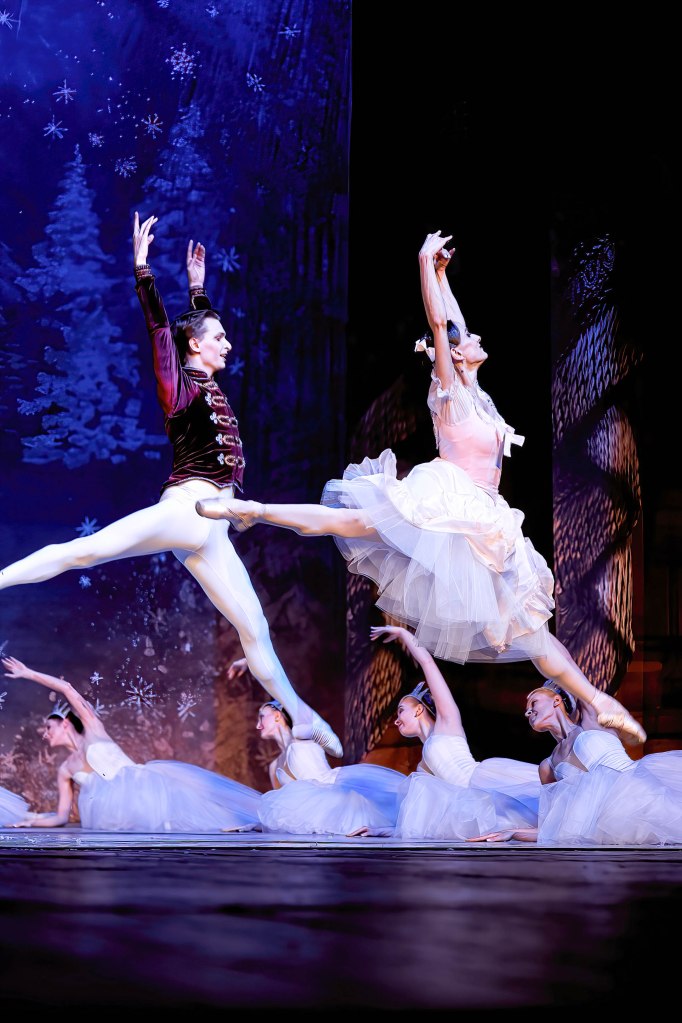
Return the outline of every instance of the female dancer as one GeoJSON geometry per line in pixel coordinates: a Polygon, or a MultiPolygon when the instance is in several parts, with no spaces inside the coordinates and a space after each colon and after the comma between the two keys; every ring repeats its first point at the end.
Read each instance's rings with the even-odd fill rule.
{"type": "Polygon", "coordinates": [[[561,689],[544,686],[531,692],[527,698],[525,714],[533,731],[550,731],[557,744],[551,755],[540,766],[540,776],[543,783],[537,827],[517,829],[499,829],[472,840],[503,841],[514,839],[548,846],[571,845],[624,845],[645,846],[682,845],[682,749],[649,754],[635,762],[629,757],[614,730],[601,728],[591,706],[579,703],[577,721],[561,689]]]}
{"type": "MultiPolygon", "coordinates": [[[[469,332],[444,271],[455,249],[444,248],[451,237],[437,232],[426,237],[419,254],[422,297],[433,342],[433,368],[428,399],[439,456],[413,468],[404,479],[397,479],[395,455],[390,450],[346,469],[343,479],[327,482],[320,505],[280,505],[238,500],[222,495],[197,501],[197,511],[206,518],[226,518],[240,531],[258,522],[289,528],[302,535],[333,535],[351,571],[370,577],[378,587],[377,605],[393,618],[412,628],[419,642],[435,656],[458,662],[531,660],[539,672],[585,703],[593,704],[603,725],[615,727],[625,742],[635,745],[646,740],[644,729],[616,699],[594,687],[547,625],[553,609],[553,576],[546,563],[522,532],[523,513],[510,507],[498,490],[503,454],[509,454],[511,444],[523,442],[503,420],[488,395],[478,386],[477,371],[488,357],[478,336],[469,332]]],[[[424,338],[416,347],[430,351],[424,338]]]]}
{"type": "MultiPolygon", "coordinates": [[[[314,834],[335,834],[346,835],[363,827],[371,828],[373,834],[388,832],[395,825],[399,804],[399,796],[406,778],[403,773],[375,764],[357,764],[331,768],[326,758],[324,749],[317,742],[293,738],[290,716],[278,701],[271,700],[260,706],[257,726],[262,739],[275,741],[279,752],[269,765],[269,775],[273,790],[262,794],[258,808],[261,830],[301,835],[314,834]]],[[[233,663],[228,673],[229,677],[246,670],[246,659],[233,663]]],[[[257,830],[246,827],[238,830],[257,830]]]]}
{"type": "Polygon", "coordinates": [[[12,827],[59,827],[68,823],[78,787],[77,805],[82,827],[89,830],[141,832],[216,832],[236,829],[258,821],[258,806],[262,793],[236,781],[189,763],[167,760],[151,761],[145,764],[135,764],[109,735],[93,707],[69,682],[31,669],[14,657],[4,657],[2,661],[7,677],[31,680],[59,694],[68,702],[70,709],[63,712],[56,709],[46,719],[44,738],[52,748],[65,747],[69,753],[58,769],[58,807],[53,813],[25,816],[12,827]]]}
{"type": "MultiPolygon", "coordinates": [[[[481,834],[480,824],[486,820],[496,820],[495,829],[536,825],[541,786],[537,765],[505,758],[490,758],[478,763],[471,754],[457,704],[446,681],[431,655],[407,629],[393,626],[371,628],[372,641],[383,637],[386,644],[398,640],[421,668],[425,677],[398,705],[396,724],[402,736],[419,739],[423,745],[422,759],[404,787],[393,837],[401,839],[426,839],[465,840],[481,834]]],[[[361,828],[357,834],[374,834],[369,828],[361,828]]]]}

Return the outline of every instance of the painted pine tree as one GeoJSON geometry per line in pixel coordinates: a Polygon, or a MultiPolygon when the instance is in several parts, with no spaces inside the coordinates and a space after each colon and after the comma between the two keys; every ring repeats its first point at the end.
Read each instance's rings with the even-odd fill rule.
{"type": "Polygon", "coordinates": [[[19,398],[17,405],[20,415],[39,417],[39,427],[34,434],[22,437],[24,462],[40,464],[60,462],[68,468],[77,468],[95,459],[121,463],[131,451],[152,451],[166,444],[166,437],[148,433],[141,420],[141,400],[136,390],[139,380],[139,340],[121,341],[122,328],[114,323],[104,305],[123,279],[109,268],[114,258],[103,251],[99,241],[99,219],[93,208],[94,192],[87,185],[84,160],[77,145],[73,160],[68,163],[45,231],[46,239],[33,247],[34,265],[15,281],[26,292],[28,303],[48,303],[55,311],[50,319],[41,321],[41,335],[56,338],[37,354],[39,364],[33,398],[19,398]]]}

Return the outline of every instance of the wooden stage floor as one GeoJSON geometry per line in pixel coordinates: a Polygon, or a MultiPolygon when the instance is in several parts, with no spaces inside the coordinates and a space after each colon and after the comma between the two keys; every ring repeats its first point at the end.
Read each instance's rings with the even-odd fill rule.
{"type": "Polygon", "coordinates": [[[679,992],[678,922],[682,914],[682,847],[545,849],[525,844],[400,843],[392,840],[263,835],[149,835],[83,832],[76,827],[51,831],[9,830],[0,831],[0,1003],[5,1009],[104,1008],[135,1010],[136,1018],[156,1008],[159,1018],[185,1018],[193,1008],[210,1015],[232,1008],[245,1012],[284,1008],[305,1012],[323,1009],[471,1011],[477,1019],[514,1009],[568,1018],[590,1007],[612,1012],[652,1011],[679,992]]]}

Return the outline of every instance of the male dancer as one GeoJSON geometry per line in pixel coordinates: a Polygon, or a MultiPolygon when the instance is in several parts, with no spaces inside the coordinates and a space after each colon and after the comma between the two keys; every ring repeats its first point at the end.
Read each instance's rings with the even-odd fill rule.
{"type": "Polygon", "coordinates": [[[224,368],[231,346],[217,312],[212,309],[204,290],[205,250],[202,244],[188,245],[187,264],[191,308],[170,324],[148,260],[152,228],[158,218],[151,216],[141,224],[135,211],[133,241],[136,288],[151,341],[158,397],[164,413],[166,431],[174,450],[172,473],[162,487],[159,503],[130,514],[91,535],[60,544],[49,545],[0,571],[0,588],[48,580],[68,570],[87,568],[123,558],[171,550],[198,582],[208,597],[237,630],[250,671],[273,698],[278,699],[292,718],[294,737],[314,739],[332,756],[343,757],[342,745],[330,726],[296,694],[274,650],[264,612],[245,567],[233,547],[226,524],[202,518],[195,511],[196,501],[223,493],[232,496],[236,486],[240,491],[245,466],[237,419],[213,375],[224,368]]]}

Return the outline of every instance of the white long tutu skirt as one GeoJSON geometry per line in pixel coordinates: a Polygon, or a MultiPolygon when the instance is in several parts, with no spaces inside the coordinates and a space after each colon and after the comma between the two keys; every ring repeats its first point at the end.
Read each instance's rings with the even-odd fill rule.
{"type": "Polygon", "coordinates": [[[540,803],[538,844],[547,846],[620,845],[649,846],[682,845],[682,749],[646,755],[631,769],[620,771],[601,765],[586,772],[568,764],[561,764],[561,779],[543,787],[540,803]]]}
{"type": "Polygon", "coordinates": [[[87,774],[81,787],[77,803],[83,829],[134,832],[216,832],[259,824],[258,809],[261,793],[234,780],[192,764],[178,761],[151,761],[145,764],[122,767],[112,779],[104,779],[96,773],[87,774]]]}
{"type": "Polygon", "coordinates": [[[29,804],[19,795],[5,788],[0,787],[0,827],[7,827],[15,824],[24,819],[29,815],[29,804]]]}
{"type": "Polygon", "coordinates": [[[378,458],[347,466],[342,479],[329,480],[320,499],[324,506],[360,509],[379,535],[379,540],[334,538],[351,571],[371,579],[378,587],[377,607],[413,630],[419,642],[437,657],[452,661],[520,661],[546,653],[549,640],[547,624],[553,610],[553,577],[545,560],[522,533],[523,514],[498,495],[495,499],[475,484],[464,470],[441,458],[415,466],[405,478],[397,479],[395,454],[387,448],[378,458]]]}
{"type": "Polygon", "coordinates": [[[309,780],[290,781],[281,788],[264,793],[260,805],[260,818],[264,831],[303,835],[310,834],[333,834],[346,835],[362,827],[384,832],[392,831],[396,823],[402,790],[406,777],[403,773],[376,764],[355,764],[334,769],[325,781],[309,780]]]}
{"type": "Polygon", "coordinates": [[[453,785],[425,772],[416,771],[409,777],[393,837],[403,840],[437,839],[442,840],[465,841],[496,830],[498,819],[494,798],[492,794],[483,790],[464,786],[453,785]]]}

